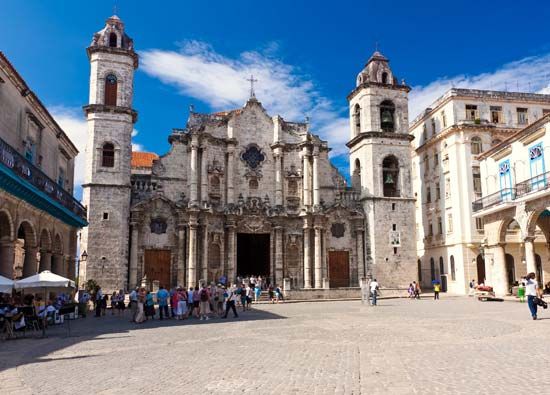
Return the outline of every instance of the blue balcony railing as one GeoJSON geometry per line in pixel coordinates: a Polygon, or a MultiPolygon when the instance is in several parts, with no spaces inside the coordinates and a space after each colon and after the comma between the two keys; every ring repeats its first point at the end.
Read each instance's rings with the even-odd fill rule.
{"type": "Polygon", "coordinates": [[[495,206],[504,202],[514,200],[516,197],[516,188],[506,188],[477,200],[472,203],[472,208],[473,212],[475,212],[495,206]]]}
{"type": "Polygon", "coordinates": [[[11,170],[15,175],[26,181],[48,196],[48,197],[57,202],[77,216],[81,219],[85,221],[87,215],[85,207],[73,197],[70,193],[66,191],[43,172],[12,147],[0,138],[0,166],[4,166],[11,170]]]}
{"type": "Polygon", "coordinates": [[[548,173],[541,174],[516,184],[517,195],[515,196],[518,198],[529,194],[535,192],[542,190],[548,189],[550,186],[550,172],[546,172],[548,173]]]}

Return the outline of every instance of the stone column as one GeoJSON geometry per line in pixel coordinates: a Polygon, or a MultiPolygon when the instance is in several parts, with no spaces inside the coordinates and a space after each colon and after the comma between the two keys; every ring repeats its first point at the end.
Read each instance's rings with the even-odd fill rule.
{"type": "Polygon", "coordinates": [[[310,235],[311,229],[308,218],[304,219],[303,236],[303,252],[304,274],[304,288],[312,288],[311,273],[311,258],[310,239],[310,235]]]}
{"type": "Polygon", "coordinates": [[[322,256],[321,242],[322,234],[322,227],[318,225],[314,225],[314,259],[315,281],[315,288],[322,288],[323,284],[323,279],[322,256]]]}
{"type": "Polygon", "coordinates": [[[185,278],[184,266],[185,250],[185,229],[183,224],[179,224],[177,228],[178,235],[177,248],[178,249],[177,262],[176,274],[177,280],[177,286],[184,286],[185,278]]]}
{"type": "MultiPolygon", "coordinates": [[[[51,271],[56,274],[61,275],[62,275],[63,267],[63,255],[62,255],[58,253],[54,253],[52,257],[52,264],[51,271]]],[[[25,274],[22,276],[26,277],[25,274]]]]}
{"type": "MultiPolygon", "coordinates": [[[[532,273],[530,272],[536,273],[536,264],[534,246],[534,237],[527,237],[524,241],[525,254],[526,268],[527,273],[532,273]]],[[[540,282],[540,279],[536,279],[539,280],[540,282]]]]}
{"type": "Polygon", "coordinates": [[[233,176],[234,178],[234,148],[232,145],[228,145],[227,148],[228,157],[227,162],[227,167],[226,171],[227,175],[226,177],[227,183],[227,204],[231,204],[235,202],[234,193],[233,176]]]}
{"type": "Polygon", "coordinates": [[[196,217],[191,217],[189,223],[189,236],[188,241],[189,245],[188,249],[189,253],[188,257],[187,280],[187,287],[196,286],[197,278],[197,231],[198,225],[196,217]]]}
{"type": "MultiPolygon", "coordinates": [[[[25,250],[23,269],[23,278],[31,276],[37,273],[38,266],[37,263],[37,257],[38,247],[26,247],[25,250]]],[[[63,261],[61,259],[61,266],[63,265],[63,261]]]]}
{"type": "Polygon", "coordinates": [[[318,207],[320,204],[320,196],[319,175],[319,168],[318,170],[319,164],[318,165],[319,159],[319,153],[317,147],[313,155],[313,203],[314,207],[318,207]]]}
{"type": "Polygon", "coordinates": [[[283,279],[283,230],[281,226],[275,226],[274,231],[275,229],[275,264],[274,283],[280,287],[283,279]]]}
{"type": "Polygon", "coordinates": [[[282,157],[280,148],[275,148],[275,154],[274,158],[275,162],[275,172],[276,170],[275,179],[276,183],[275,188],[276,186],[275,195],[275,204],[278,206],[283,204],[283,196],[282,173],[282,157]]]}
{"type": "Polygon", "coordinates": [[[205,220],[203,225],[202,244],[202,279],[203,279],[208,283],[209,280],[213,280],[208,278],[208,226],[205,218],[205,220]]]}
{"type": "Polygon", "coordinates": [[[302,171],[303,175],[303,204],[307,209],[311,204],[311,196],[310,173],[310,168],[308,148],[304,146],[302,150],[303,158],[303,167],[302,171]]]}
{"type": "Polygon", "coordinates": [[[505,252],[504,247],[501,243],[491,247],[493,254],[493,268],[492,285],[496,295],[499,296],[503,296],[509,293],[508,282],[506,270],[505,252]]]}
{"type": "Polygon", "coordinates": [[[41,249],[40,252],[40,257],[39,272],[41,272],[47,270],[47,271],[51,271],[52,261],[52,255],[51,251],[47,251],[46,249],[41,249]]]}
{"type": "Polygon", "coordinates": [[[66,260],[67,264],[67,271],[66,269],[67,278],[73,280],[75,279],[75,261],[73,257],[68,256],[66,260]]]}
{"type": "Polygon", "coordinates": [[[139,285],[138,282],[138,278],[137,274],[138,270],[138,249],[139,231],[138,222],[131,222],[131,244],[130,257],[129,280],[129,290],[132,290],[139,285]]]}
{"type": "Polygon", "coordinates": [[[357,282],[354,278],[354,275],[351,276],[353,280],[351,286],[357,286],[361,279],[365,277],[364,253],[363,234],[363,229],[359,227],[360,228],[356,228],[356,232],[357,262],[357,272],[358,278],[357,282]]]}
{"type": "Polygon", "coordinates": [[[201,158],[201,204],[208,201],[208,178],[207,165],[206,148],[202,147],[201,158]]]}
{"type": "Polygon", "coordinates": [[[227,277],[228,281],[230,284],[235,282],[236,274],[236,238],[235,225],[231,223],[226,225],[227,231],[227,269],[226,267],[227,277]]]}
{"type": "Polygon", "coordinates": [[[1,275],[9,279],[13,278],[15,252],[14,241],[4,240],[0,242],[0,275],[1,275]]]}
{"type": "Polygon", "coordinates": [[[190,176],[191,180],[190,191],[190,202],[196,204],[198,200],[198,136],[194,135],[192,137],[191,145],[190,172],[191,172],[190,176]]]}

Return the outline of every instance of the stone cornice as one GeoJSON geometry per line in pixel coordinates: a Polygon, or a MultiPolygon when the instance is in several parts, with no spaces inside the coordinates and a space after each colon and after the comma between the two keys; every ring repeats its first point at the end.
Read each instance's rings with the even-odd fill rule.
{"type": "Polygon", "coordinates": [[[129,56],[133,61],[134,69],[137,69],[139,64],[139,59],[138,55],[135,51],[127,49],[115,47],[97,46],[91,46],[86,49],[89,60],[92,54],[98,52],[108,53],[112,54],[129,56]]]}
{"type": "Polygon", "coordinates": [[[394,84],[396,85],[390,84],[384,84],[372,81],[368,81],[370,82],[365,82],[359,85],[354,89],[350,93],[347,97],[347,100],[350,101],[363,89],[372,87],[383,88],[391,90],[399,90],[404,91],[408,93],[411,89],[408,85],[394,84]]]}
{"type": "Polygon", "coordinates": [[[101,104],[90,104],[82,107],[86,115],[90,113],[101,112],[106,112],[122,114],[126,114],[132,116],[132,121],[133,123],[137,122],[138,112],[128,107],[114,106],[109,106],[101,104]]]}
{"type": "Polygon", "coordinates": [[[359,134],[347,143],[346,144],[347,148],[351,148],[357,144],[361,141],[365,139],[376,138],[384,138],[388,139],[410,141],[414,140],[414,136],[410,134],[397,133],[391,132],[378,132],[373,131],[369,132],[364,132],[359,134]]]}

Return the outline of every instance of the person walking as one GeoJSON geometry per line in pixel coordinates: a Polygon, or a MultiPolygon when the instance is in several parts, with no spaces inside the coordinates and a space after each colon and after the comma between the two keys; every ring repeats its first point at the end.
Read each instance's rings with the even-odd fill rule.
{"type": "Polygon", "coordinates": [[[374,280],[370,282],[371,303],[373,306],[377,306],[377,298],[379,289],[379,285],[376,279],[372,279],[374,280]]]}
{"type": "Polygon", "coordinates": [[[103,301],[103,294],[101,288],[102,287],[98,287],[96,291],[95,298],[95,317],[101,317],[101,313],[103,301]]]}
{"type": "Polygon", "coordinates": [[[137,293],[137,307],[134,322],[140,324],[144,322],[145,320],[145,315],[144,311],[146,298],[145,289],[140,287],[137,293]]]}
{"type": "Polygon", "coordinates": [[[124,301],[125,297],[125,293],[123,289],[120,289],[118,293],[118,296],[116,305],[117,311],[119,316],[123,315],[125,309],[125,305],[124,301]]]}
{"type": "Polygon", "coordinates": [[[167,319],[168,318],[170,317],[169,313],[168,304],[168,300],[170,296],[169,292],[162,286],[160,286],[158,291],[157,294],[157,299],[159,307],[159,310],[160,320],[163,320],[165,315],[167,319]]]}
{"type": "Polygon", "coordinates": [[[138,308],[138,288],[137,287],[130,293],[129,297],[130,301],[131,319],[131,322],[135,322],[138,308]]]}
{"type": "Polygon", "coordinates": [[[414,295],[415,299],[420,300],[420,296],[421,292],[420,283],[416,283],[415,286],[414,295]]]}
{"type": "Polygon", "coordinates": [[[146,321],[150,316],[153,321],[154,319],[155,314],[154,299],[153,294],[149,291],[146,292],[145,307],[145,311],[146,321]]]}
{"type": "Polygon", "coordinates": [[[441,288],[441,286],[439,282],[436,282],[434,285],[434,300],[439,300],[439,295],[441,288]]]}
{"type": "Polygon", "coordinates": [[[237,311],[235,305],[239,297],[236,290],[228,290],[228,297],[227,297],[225,314],[222,318],[226,319],[228,315],[230,309],[232,310],[235,318],[239,317],[238,316],[237,311]]]}
{"type": "Polygon", "coordinates": [[[187,293],[187,305],[188,303],[187,310],[187,317],[192,316],[194,308],[194,299],[193,301],[194,295],[194,291],[193,287],[189,287],[189,289],[187,293]]]}
{"type": "Polygon", "coordinates": [[[268,291],[269,299],[273,305],[274,302],[275,303],[274,293],[274,289],[272,285],[270,284],[268,288],[268,291]]]}
{"type": "Polygon", "coordinates": [[[542,294],[536,280],[536,276],[534,272],[530,272],[526,277],[525,293],[527,297],[527,301],[530,312],[533,320],[537,320],[537,307],[536,298],[542,298],[542,294]]]}
{"type": "Polygon", "coordinates": [[[194,312],[195,317],[198,318],[199,318],[200,310],[199,311],[200,305],[199,306],[200,300],[200,293],[199,288],[197,285],[194,289],[193,294],[193,309],[192,313],[194,312]]]}
{"type": "Polygon", "coordinates": [[[210,295],[208,290],[205,284],[203,284],[202,288],[200,291],[199,298],[200,302],[199,309],[200,320],[209,320],[210,308],[210,295]]]}
{"type": "Polygon", "coordinates": [[[176,319],[180,320],[185,318],[187,314],[187,294],[184,289],[180,288],[178,288],[175,294],[178,300],[177,299],[176,319]]]}
{"type": "Polygon", "coordinates": [[[262,290],[261,289],[261,285],[257,283],[255,286],[254,293],[254,302],[257,304],[260,299],[262,290]]]}
{"type": "Polygon", "coordinates": [[[118,293],[115,291],[114,290],[111,296],[111,308],[112,316],[113,314],[114,316],[117,305],[118,297],[118,293]]]}

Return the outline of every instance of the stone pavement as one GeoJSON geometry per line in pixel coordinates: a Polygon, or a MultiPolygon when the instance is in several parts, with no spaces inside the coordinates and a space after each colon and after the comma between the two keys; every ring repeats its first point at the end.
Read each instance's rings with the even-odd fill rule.
{"type": "Polygon", "coordinates": [[[146,393],[274,394],[436,394],[511,393],[529,389],[543,393],[550,384],[550,311],[541,312],[539,321],[531,321],[526,304],[506,302],[477,302],[469,298],[446,298],[444,294],[441,301],[425,300],[417,301],[402,299],[382,300],[379,307],[362,306],[358,301],[261,305],[237,319],[201,321],[156,321],[137,326],[120,317],[89,318],[72,322],[73,337],[66,338],[62,328],[55,328],[47,339],[22,339],[0,343],[0,394],[113,393],[121,394],[146,393]]]}

